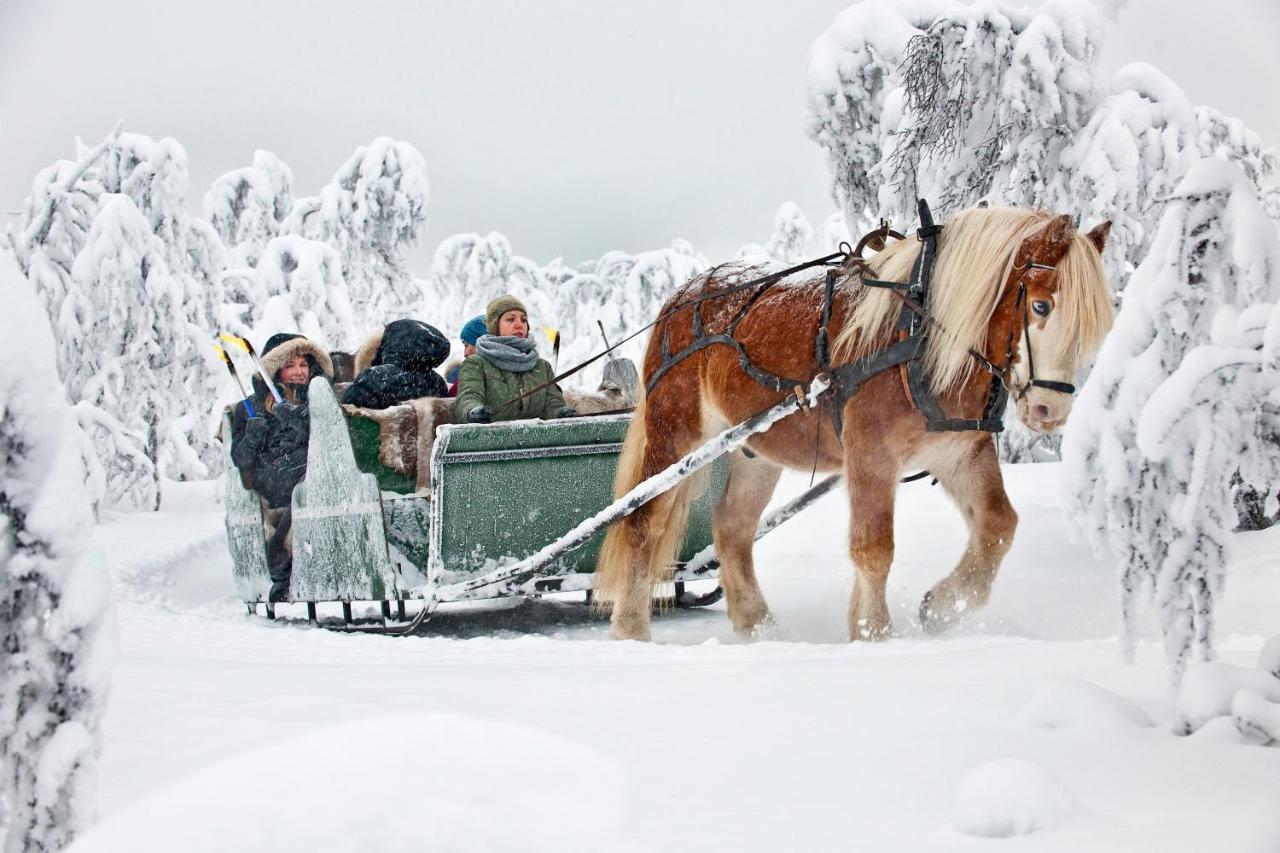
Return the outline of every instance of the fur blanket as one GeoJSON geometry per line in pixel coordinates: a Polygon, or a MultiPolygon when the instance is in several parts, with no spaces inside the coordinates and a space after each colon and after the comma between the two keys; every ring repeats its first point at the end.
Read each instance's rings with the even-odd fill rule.
{"type": "MultiPolygon", "coordinates": [[[[416,491],[422,495],[430,492],[430,455],[438,424],[452,423],[451,413],[453,398],[421,398],[384,409],[367,409],[344,405],[345,412],[375,421],[379,426],[379,461],[398,473],[415,477],[416,491]]],[[[594,392],[565,391],[566,403],[582,414],[587,414],[625,410],[634,404],[619,388],[607,387],[594,392]]]]}

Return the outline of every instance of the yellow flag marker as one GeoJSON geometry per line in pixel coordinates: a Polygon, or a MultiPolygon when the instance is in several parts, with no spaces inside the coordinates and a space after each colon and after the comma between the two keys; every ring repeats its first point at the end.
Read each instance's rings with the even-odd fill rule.
{"type": "Polygon", "coordinates": [[[556,371],[558,363],[558,355],[560,347],[561,338],[559,330],[545,326],[544,330],[552,346],[552,365],[553,373],[556,371]]]}
{"type": "Polygon", "coordinates": [[[252,344],[245,338],[224,332],[219,335],[221,339],[247,352],[277,403],[282,402],[282,397],[271,378],[266,372],[252,344]]]}
{"type": "Polygon", "coordinates": [[[217,343],[212,343],[213,347],[227,367],[232,377],[236,383],[242,395],[246,410],[249,417],[255,417],[255,415],[249,395],[245,393],[245,389],[232,360],[226,350],[217,343]]]}

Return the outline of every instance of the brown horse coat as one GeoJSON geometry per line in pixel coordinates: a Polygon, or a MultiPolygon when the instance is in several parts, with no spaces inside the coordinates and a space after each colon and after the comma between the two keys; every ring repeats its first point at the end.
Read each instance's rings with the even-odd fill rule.
{"type": "MultiPolygon", "coordinates": [[[[927,630],[941,629],[987,600],[999,564],[1012,542],[1017,519],[1004,491],[992,436],[983,432],[927,432],[898,368],[871,377],[843,406],[843,435],[836,435],[827,401],[816,410],[796,412],[748,441],[755,458],[735,452],[727,490],[713,514],[713,532],[730,619],[741,633],[751,633],[771,619],[755,577],[751,548],[756,527],[783,467],[844,472],[850,499],[849,545],[856,572],[849,616],[851,638],[881,639],[892,632],[884,589],[893,556],[893,507],[896,484],[907,469],[926,468],[938,479],[964,515],[970,531],[969,544],[955,569],[925,595],[919,614],[927,630]]],[[[979,418],[991,383],[968,352],[971,347],[1006,370],[1006,382],[1018,392],[1018,416],[1033,430],[1053,429],[1065,420],[1072,399],[1065,393],[1030,387],[1024,360],[1024,311],[1034,348],[1036,378],[1070,382],[1110,326],[1111,304],[1099,257],[1108,226],[1080,236],[1067,217],[1004,209],[976,209],[957,215],[942,233],[928,313],[936,320],[926,354],[932,390],[949,417],[979,418]]],[[[621,456],[614,493],[619,495],[658,472],[717,432],[777,403],[787,395],[751,380],[731,346],[714,345],[696,351],[668,370],[638,407],[621,456]]],[[[648,639],[651,587],[668,575],[696,486],[686,482],[616,524],[608,532],[596,575],[596,600],[613,603],[612,634],[619,638],[648,639]]],[[[769,289],[752,304],[734,333],[756,368],[807,383],[816,374],[816,335],[825,294],[822,272],[792,276],[769,289]]],[[[751,290],[697,300],[762,274],[760,269],[732,266],[693,279],[668,300],[650,337],[644,364],[646,379],[663,367],[662,340],[674,354],[694,341],[693,311],[700,312],[706,334],[724,333],[735,314],[751,299],[751,290]]],[[[836,292],[830,325],[837,365],[892,344],[899,303],[893,293],[861,287],[859,270],[850,267],[836,292]]],[[[919,244],[907,239],[876,256],[869,265],[875,277],[904,281],[919,244]]]]}

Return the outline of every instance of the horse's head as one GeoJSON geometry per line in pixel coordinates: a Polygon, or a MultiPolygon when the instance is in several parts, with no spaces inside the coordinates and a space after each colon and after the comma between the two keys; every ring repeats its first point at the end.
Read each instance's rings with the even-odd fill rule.
{"type": "Polygon", "coordinates": [[[1023,240],[1013,258],[1002,300],[1010,341],[1017,341],[1007,379],[1015,400],[1019,419],[1031,430],[1041,432],[1055,430],[1065,422],[1072,406],[1076,374],[1097,348],[1111,323],[1112,308],[1100,257],[1112,225],[1107,221],[1081,236],[1066,214],[1049,218],[1044,227],[1023,240]]]}

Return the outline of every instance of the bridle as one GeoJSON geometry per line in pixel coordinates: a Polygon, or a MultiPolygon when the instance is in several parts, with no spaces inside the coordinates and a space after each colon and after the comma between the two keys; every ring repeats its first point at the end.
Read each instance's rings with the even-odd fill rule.
{"type": "Polygon", "coordinates": [[[1038,379],[1035,375],[1034,357],[1029,331],[1030,327],[1028,298],[1025,278],[1033,269],[1058,273],[1055,266],[1037,263],[1028,259],[1019,276],[1014,308],[1015,315],[1021,312],[1021,328],[1026,344],[1029,382],[1015,390],[1013,386],[1014,344],[1018,328],[1017,324],[1011,326],[1005,349],[1005,363],[1003,368],[997,368],[984,357],[978,356],[986,369],[994,375],[999,375],[1005,388],[1015,399],[1022,400],[1034,386],[1074,396],[1076,389],[1073,384],[1051,380],[1038,379]]]}

